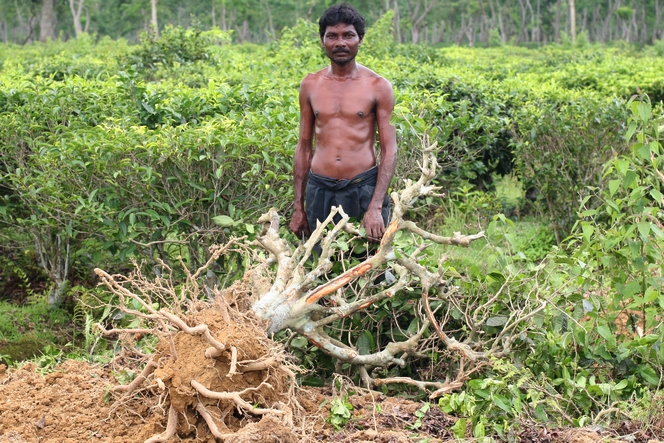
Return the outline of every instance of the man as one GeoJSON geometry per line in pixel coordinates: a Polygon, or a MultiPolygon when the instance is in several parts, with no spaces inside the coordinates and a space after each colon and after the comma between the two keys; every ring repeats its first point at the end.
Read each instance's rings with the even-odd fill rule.
{"type": "Polygon", "coordinates": [[[390,121],[394,106],[394,94],[390,82],[355,61],[364,36],[365,19],[347,3],[331,6],[320,18],[319,29],[322,46],[331,62],[329,66],[302,79],[299,96],[300,110],[300,132],[294,160],[294,185],[295,207],[289,228],[300,238],[306,237],[329,215],[331,207],[340,205],[349,216],[362,220],[361,226],[365,228],[367,236],[371,241],[380,241],[389,220],[389,198],[386,194],[396,166],[396,132],[390,121]],[[376,130],[380,147],[380,165],[376,165],[375,140],[376,130]]]}

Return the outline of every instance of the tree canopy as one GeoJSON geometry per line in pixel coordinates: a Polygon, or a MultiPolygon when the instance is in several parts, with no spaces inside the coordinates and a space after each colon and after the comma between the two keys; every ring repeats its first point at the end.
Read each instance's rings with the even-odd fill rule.
{"type": "MultiPolygon", "coordinates": [[[[394,39],[400,43],[455,44],[474,46],[492,46],[508,43],[535,46],[549,43],[581,40],[605,43],[616,40],[646,45],[660,39],[664,33],[660,0],[470,0],[357,0],[352,3],[372,24],[388,10],[394,11],[394,39]]],[[[208,29],[216,27],[231,32],[237,42],[265,43],[276,40],[281,30],[295,24],[298,19],[315,20],[333,0],[152,0],[0,0],[0,37],[5,42],[23,44],[33,41],[60,38],[66,40],[86,32],[115,39],[125,38],[132,42],[138,41],[141,32],[153,29],[157,33],[167,25],[208,29]]]]}

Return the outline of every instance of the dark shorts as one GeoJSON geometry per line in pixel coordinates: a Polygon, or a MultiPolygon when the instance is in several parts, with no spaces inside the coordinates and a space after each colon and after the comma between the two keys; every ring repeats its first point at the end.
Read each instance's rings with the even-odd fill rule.
{"type": "MultiPolygon", "coordinates": [[[[359,221],[367,210],[373,196],[378,174],[378,165],[348,180],[332,178],[309,172],[305,201],[305,210],[310,230],[313,231],[317,225],[317,220],[322,222],[329,216],[332,206],[341,206],[347,215],[359,221]]],[[[382,207],[382,217],[386,227],[388,223],[390,212],[390,198],[386,194],[382,207]]],[[[338,214],[333,220],[336,224],[341,218],[338,214]]]]}

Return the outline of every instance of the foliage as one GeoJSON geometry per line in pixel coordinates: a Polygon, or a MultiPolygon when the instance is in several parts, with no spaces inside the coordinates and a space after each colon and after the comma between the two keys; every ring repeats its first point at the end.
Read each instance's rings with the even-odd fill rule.
{"type": "Polygon", "coordinates": [[[34,357],[44,350],[48,346],[63,346],[72,340],[70,328],[70,315],[66,310],[59,308],[54,309],[49,306],[45,296],[33,295],[28,298],[26,305],[18,305],[4,301],[0,301],[0,353],[4,362],[17,362],[34,357]]]}
{"type": "Polygon", "coordinates": [[[181,27],[174,27],[169,25],[156,37],[153,32],[142,32],[141,37],[141,44],[133,51],[120,61],[121,65],[136,66],[138,70],[154,71],[157,67],[172,68],[179,65],[205,60],[209,57],[207,50],[214,35],[215,43],[230,43],[230,35],[221,31],[209,31],[205,33],[197,28],[185,29],[181,27]]]}
{"type": "Polygon", "coordinates": [[[664,356],[660,344],[664,337],[661,325],[660,313],[664,305],[664,295],[662,291],[662,273],[664,232],[661,223],[662,218],[664,177],[661,172],[662,148],[659,125],[647,96],[639,96],[630,101],[631,117],[626,139],[635,138],[628,153],[614,157],[605,166],[604,173],[607,179],[607,187],[593,190],[600,203],[597,207],[587,207],[588,198],[584,199],[580,215],[585,218],[577,223],[575,234],[569,244],[576,249],[573,256],[574,272],[590,294],[584,302],[586,313],[594,323],[604,349],[599,350],[597,360],[602,360],[611,365],[615,371],[635,375],[642,383],[656,387],[660,385],[664,356]],[[591,288],[601,288],[601,292],[592,291],[591,288]]]}
{"type": "Polygon", "coordinates": [[[330,408],[330,414],[327,421],[338,431],[349,421],[352,415],[353,406],[348,400],[346,396],[342,397],[336,397],[331,401],[330,408]]]}
{"type": "MultiPolygon", "coordinates": [[[[372,24],[389,10],[394,10],[394,38],[403,43],[438,45],[460,44],[482,47],[507,43],[534,47],[556,42],[572,44],[570,36],[560,29],[560,23],[571,23],[571,11],[552,1],[542,3],[536,8],[510,3],[501,7],[499,24],[494,9],[489,4],[466,1],[429,3],[426,8],[401,0],[386,3],[382,0],[358,0],[352,3],[372,24]]],[[[299,19],[316,20],[331,3],[297,0],[193,0],[186,2],[179,0],[160,1],[156,11],[160,30],[168,26],[197,26],[207,29],[221,26],[225,31],[233,30],[235,41],[242,42],[264,43],[274,41],[283,29],[292,26],[299,19]]],[[[85,14],[77,19],[86,33],[75,32],[75,19],[67,2],[55,2],[54,36],[64,39],[81,38],[88,34],[130,39],[134,43],[140,33],[151,26],[150,7],[146,0],[85,0],[85,14]]],[[[615,7],[605,1],[592,4],[593,20],[585,20],[581,27],[581,8],[591,7],[584,4],[578,7],[576,23],[579,31],[576,42],[578,46],[584,32],[590,41],[604,44],[619,40],[645,44],[661,36],[662,24],[659,19],[657,2],[647,2],[637,5],[615,7]]],[[[7,41],[20,44],[37,40],[40,36],[40,1],[20,2],[10,0],[0,0],[0,11],[5,19],[3,38],[7,41]]]]}
{"type": "MultiPolygon", "coordinates": [[[[525,188],[537,189],[540,209],[550,215],[558,244],[566,237],[575,222],[579,194],[584,192],[588,185],[602,186],[602,166],[612,156],[624,152],[626,148],[621,139],[625,117],[624,108],[619,100],[609,99],[602,103],[591,97],[584,97],[574,102],[562,104],[554,99],[538,111],[529,110],[527,117],[523,119],[520,129],[523,138],[517,146],[517,155],[519,169],[525,188]]],[[[597,204],[592,200],[588,200],[589,205],[597,204]]]]}

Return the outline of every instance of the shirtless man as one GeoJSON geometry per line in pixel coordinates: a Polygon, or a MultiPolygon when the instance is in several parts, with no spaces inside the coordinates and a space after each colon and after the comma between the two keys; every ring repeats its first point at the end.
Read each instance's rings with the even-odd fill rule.
{"type": "Polygon", "coordinates": [[[323,221],[329,215],[331,207],[341,205],[348,216],[360,219],[370,241],[379,241],[383,236],[389,217],[389,198],[386,193],[396,168],[396,131],[390,120],[394,106],[394,95],[391,83],[354,60],[364,37],[365,20],[348,4],[339,4],[329,8],[319,20],[319,29],[322,46],[331,61],[330,66],[305,77],[301,83],[299,96],[300,110],[300,132],[294,160],[294,212],[289,227],[299,238],[308,237],[318,221],[323,221]],[[375,138],[377,130],[380,149],[380,165],[376,166],[375,138]]]}

